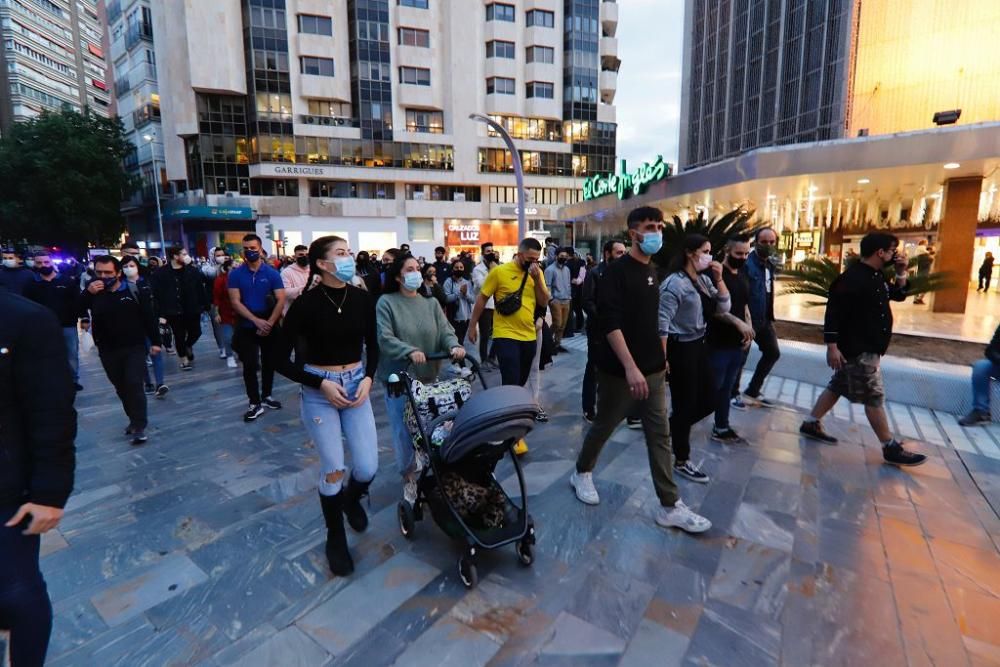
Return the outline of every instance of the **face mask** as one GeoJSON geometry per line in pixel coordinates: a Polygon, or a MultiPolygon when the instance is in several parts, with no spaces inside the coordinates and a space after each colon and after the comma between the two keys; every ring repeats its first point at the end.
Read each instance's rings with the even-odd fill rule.
{"type": "Polygon", "coordinates": [[[709,268],[712,261],[711,255],[700,253],[695,259],[695,268],[697,272],[702,272],[709,268]]]}
{"type": "Polygon", "coordinates": [[[245,259],[249,262],[257,262],[260,258],[260,252],[255,250],[248,250],[244,249],[243,254],[245,259]]]}
{"type": "Polygon", "coordinates": [[[117,281],[117,277],[112,277],[108,278],[102,278],[100,279],[104,285],[105,290],[110,290],[117,281]]]}
{"type": "Polygon", "coordinates": [[[218,255],[220,256],[215,256],[215,262],[220,265],[223,265],[228,259],[228,257],[224,255],[218,255]]]}
{"type": "Polygon", "coordinates": [[[337,257],[333,262],[335,266],[335,270],[333,274],[336,278],[348,284],[354,277],[356,273],[356,268],[355,261],[349,257],[337,257]]]}
{"type": "Polygon", "coordinates": [[[25,266],[28,268],[33,268],[34,266],[34,260],[28,259],[29,260],[25,260],[25,266]]]}
{"type": "Polygon", "coordinates": [[[758,244],[755,248],[756,252],[761,258],[766,259],[770,257],[774,254],[774,247],[769,245],[760,245],[758,244]]]}
{"type": "Polygon", "coordinates": [[[557,261],[558,265],[562,266],[566,264],[567,260],[566,258],[558,258],[557,261]]]}
{"type": "Polygon", "coordinates": [[[126,277],[130,279],[133,279],[137,277],[139,273],[138,267],[131,265],[123,268],[123,272],[126,277]]]}
{"type": "Polygon", "coordinates": [[[189,255],[182,255],[181,260],[184,265],[188,265],[192,263],[192,257],[189,255]]]}
{"type": "Polygon", "coordinates": [[[737,258],[730,255],[727,260],[730,267],[737,270],[741,269],[746,263],[746,258],[737,258]]]}
{"type": "Polygon", "coordinates": [[[304,256],[300,256],[295,259],[296,264],[301,267],[306,267],[309,265],[309,261],[308,257],[304,256]]]}
{"type": "Polygon", "coordinates": [[[405,273],[403,281],[403,285],[407,290],[416,291],[422,283],[422,277],[419,272],[413,271],[415,272],[405,273]]]}
{"type": "Polygon", "coordinates": [[[642,240],[640,243],[640,249],[646,256],[651,256],[657,253],[662,247],[662,232],[647,232],[642,235],[642,240]]]}
{"type": "Polygon", "coordinates": [[[17,268],[18,264],[16,259],[4,259],[2,262],[4,267],[10,269],[17,268]]]}
{"type": "Polygon", "coordinates": [[[46,276],[50,275],[54,272],[55,268],[52,266],[40,266],[37,270],[41,275],[46,276]]]}

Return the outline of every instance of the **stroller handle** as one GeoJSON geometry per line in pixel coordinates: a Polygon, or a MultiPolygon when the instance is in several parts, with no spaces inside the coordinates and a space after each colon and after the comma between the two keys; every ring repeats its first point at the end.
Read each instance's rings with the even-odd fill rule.
{"type": "MultiPolygon", "coordinates": [[[[476,359],[468,355],[462,359],[455,362],[462,367],[465,363],[469,363],[473,374],[478,377],[484,389],[489,388],[481,369],[480,365],[476,359]]],[[[443,352],[425,353],[426,361],[439,361],[453,359],[451,352],[448,352],[443,352]]],[[[405,368],[409,368],[413,365],[413,361],[408,356],[405,368]]]]}

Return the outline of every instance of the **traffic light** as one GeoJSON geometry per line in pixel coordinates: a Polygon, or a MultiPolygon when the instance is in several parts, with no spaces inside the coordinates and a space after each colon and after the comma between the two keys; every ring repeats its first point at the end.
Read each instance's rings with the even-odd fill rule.
{"type": "Polygon", "coordinates": [[[267,223],[265,226],[265,235],[268,240],[274,240],[274,225],[271,223],[267,223]]]}

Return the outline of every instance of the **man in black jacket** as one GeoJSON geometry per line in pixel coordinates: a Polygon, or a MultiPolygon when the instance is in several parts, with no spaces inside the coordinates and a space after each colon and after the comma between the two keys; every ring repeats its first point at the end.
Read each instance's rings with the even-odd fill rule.
{"type": "Polygon", "coordinates": [[[16,251],[12,248],[3,248],[2,253],[2,267],[0,267],[0,289],[4,288],[14,294],[23,295],[25,289],[34,279],[33,271],[22,265],[21,259],[16,251]]]}
{"type": "Polygon", "coordinates": [[[77,325],[79,312],[80,294],[79,281],[70,276],[57,271],[48,252],[40,251],[34,255],[34,269],[38,277],[26,287],[24,296],[48,308],[56,314],[62,328],[69,362],[73,377],[75,389],[79,391],[83,389],[79,382],[79,338],[77,325]]]}
{"type": "Polygon", "coordinates": [[[192,371],[194,358],[193,347],[201,335],[201,313],[209,311],[210,301],[205,286],[204,278],[199,270],[192,266],[192,259],[187,250],[179,247],[172,247],[167,250],[168,263],[153,274],[151,280],[153,292],[161,322],[169,325],[173,332],[176,350],[181,370],[192,371]]]}
{"type": "Polygon", "coordinates": [[[968,426],[986,425],[991,423],[990,398],[991,378],[1000,378],[1000,328],[998,326],[990,343],[985,350],[985,358],[980,360],[973,364],[972,377],[972,387],[973,407],[970,413],[960,420],[959,425],[968,426]]]}
{"type": "Polygon", "coordinates": [[[140,290],[134,295],[123,280],[119,260],[110,256],[101,256],[94,259],[94,267],[97,279],[89,284],[82,298],[83,309],[90,309],[93,335],[103,367],[117,394],[130,421],[124,433],[131,437],[133,446],[146,443],[147,404],[143,386],[146,353],[145,342],[147,337],[151,342],[150,354],[156,356],[160,351],[160,338],[152,305],[146,292],[140,290]]]}
{"type": "Polygon", "coordinates": [[[585,420],[593,423],[595,412],[597,386],[596,381],[596,369],[594,363],[592,350],[598,343],[596,337],[600,335],[598,330],[597,295],[598,284],[609,264],[623,256],[627,252],[624,244],[619,241],[609,241],[604,244],[602,255],[602,261],[592,270],[587,273],[582,289],[581,297],[582,307],[586,315],[586,330],[588,341],[588,351],[582,391],[582,407],[585,420]]]}
{"type": "Polygon", "coordinates": [[[57,526],[63,514],[63,508],[73,488],[75,457],[76,414],[73,408],[74,390],[58,321],[48,309],[0,289],[0,398],[0,568],[0,629],[10,632],[9,651],[12,666],[40,666],[44,663],[51,627],[52,613],[45,582],[39,568],[40,535],[57,526]]]}
{"type": "Polygon", "coordinates": [[[907,257],[897,251],[899,242],[894,235],[874,231],[863,238],[860,245],[862,260],[851,265],[831,284],[824,325],[824,339],[827,344],[827,363],[836,372],[817,401],[809,417],[801,425],[800,432],[807,437],[831,444],[838,440],[824,431],[820,421],[834,406],[842,395],[853,403],[863,404],[867,419],[883,447],[883,457],[886,463],[899,466],[915,466],[926,462],[926,456],[909,452],[893,437],[884,406],[885,396],[880,367],[881,357],[886,353],[891,339],[893,319],[889,301],[904,301],[907,295],[907,257]],[[896,280],[890,287],[883,272],[890,264],[895,266],[896,280]]]}

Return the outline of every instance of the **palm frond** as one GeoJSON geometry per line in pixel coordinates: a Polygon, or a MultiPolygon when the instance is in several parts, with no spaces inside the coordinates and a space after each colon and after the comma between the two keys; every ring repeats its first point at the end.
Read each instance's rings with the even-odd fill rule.
{"type": "MultiPolygon", "coordinates": [[[[841,271],[838,264],[827,258],[811,258],[803,261],[796,268],[785,271],[783,275],[792,280],[784,286],[781,294],[801,294],[824,298],[824,301],[808,301],[804,304],[809,307],[823,306],[827,301],[830,287],[841,271]]],[[[923,294],[940,291],[955,286],[955,281],[950,274],[942,272],[935,273],[911,275],[908,280],[908,293],[913,294],[923,294]]],[[[885,270],[886,279],[890,281],[896,272],[891,266],[885,270]]],[[[911,260],[911,267],[915,265],[911,260]]]]}

